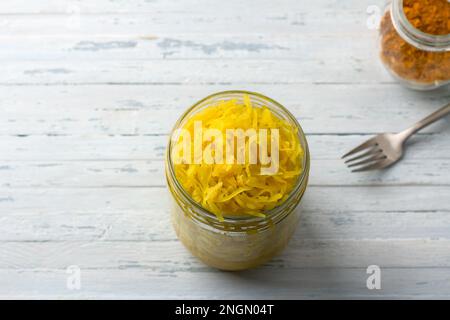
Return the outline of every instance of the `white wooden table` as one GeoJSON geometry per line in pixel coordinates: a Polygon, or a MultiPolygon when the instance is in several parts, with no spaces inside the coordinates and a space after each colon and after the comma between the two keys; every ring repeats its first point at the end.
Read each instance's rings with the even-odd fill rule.
{"type": "Polygon", "coordinates": [[[377,31],[367,27],[368,5],[384,5],[383,0],[249,1],[164,0],[30,1],[0,1],[0,298],[450,298],[450,131],[448,118],[415,136],[403,162],[384,172],[351,174],[339,158],[347,150],[374,133],[401,130],[450,100],[449,89],[424,94],[404,89],[389,77],[376,58],[377,31]],[[234,274],[210,269],[191,256],[177,239],[169,222],[168,197],[163,171],[163,157],[169,130],[184,109],[207,94],[227,89],[245,89],[264,93],[285,105],[297,116],[308,136],[312,157],[311,181],[302,205],[304,217],[286,252],[259,269],[234,274]],[[366,267],[377,264],[381,269],[381,290],[366,289],[366,267]],[[67,285],[71,265],[81,269],[81,288],[67,285]]]}

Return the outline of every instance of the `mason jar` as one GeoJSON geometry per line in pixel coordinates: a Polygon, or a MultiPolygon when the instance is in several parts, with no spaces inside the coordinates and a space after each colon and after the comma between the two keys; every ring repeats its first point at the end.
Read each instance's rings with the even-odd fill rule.
{"type": "Polygon", "coordinates": [[[248,95],[254,106],[260,107],[264,106],[268,108],[276,115],[297,128],[300,143],[304,151],[302,166],[303,170],[286,200],[278,206],[264,213],[264,218],[252,216],[224,216],[223,221],[218,219],[215,214],[205,209],[186,192],[176,177],[172,157],[173,140],[169,139],[166,155],[165,168],[168,187],[172,198],[171,215],[172,223],[178,237],[190,252],[206,264],[213,267],[224,270],[241,270],[255,267],[264,263],[285,248],[296,228],[300,217],[300,210],[298,206],[307,187],[310,165],[310,158],[307,142],[302,129],[293,115],[281,105],[273,100],[260,94],[243,91],[227,91],[214,94],[202,100],[187,110],[177,122],[172,132],[171,136],[194,114],[218,101],[225,101],[233,99],[242,103],[244,95],[248,95]]]}
{"type": "MultiPolygon", "coordinates": [[[[409,21],[404,9],[404,0],[392,0],[388,5],[380,24],[380,57],[382,62],[389,72],[401,83],[410,88],[420,90],[429,90],[450,84],[450,34],[433,34],[424,32],[417,28],[409,21]]],[[[427,18],[433,18],[432,13],[428,12],[427,18]]],[[[420,10],[417,15],[420,19],[420,10]]]]}

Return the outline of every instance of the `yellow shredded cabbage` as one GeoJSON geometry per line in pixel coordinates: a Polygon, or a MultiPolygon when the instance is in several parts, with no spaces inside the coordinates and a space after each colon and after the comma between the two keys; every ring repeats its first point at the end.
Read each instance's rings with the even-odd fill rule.
{"type": "MultiPolygon", "coordinates": [[[[186,161],[186,156],[182,147],[183,137],[179,137],[173,150],[174,167],[176,178],[195,201],[222,220],[224,216],[239,216],[250,215],[264,218],[264,211],[272,209],[285,201],[302,171],[302,161],[304,152],[299,140],[297,128],[279,117],[266,107],[253,106],[249,97],[245,95],[242,103],[236,100],[221,101],[209,106],[190,117],[185,123],[182,128],[186,130],[194,137],[195,121],[201,121],[203,130],[211,128],[220,130],[224,143],[223,156],[226,160],[225,142],[227,129],[268,129],[268,143],[270,147],[270,129],[279,129],[279,169],[274,175],[261,175],[261,168],[269,166],[260,163],[259,156],[257,164],[250,164],[247,151],[244,164],[231,163],[209,164],[201,161],[197,164],[193,163],[194,159],[194,142],[191,146],[190,161],[186,161]]],[[[215,139],[201,142],[202,151],[215,155],[214,145],[215,139]]],[[[250,142],[246,136],[245,145],[248,152],[250,142]]],[[[257,144],[258,148],[261,142],[258,138],[257,144]]]]}

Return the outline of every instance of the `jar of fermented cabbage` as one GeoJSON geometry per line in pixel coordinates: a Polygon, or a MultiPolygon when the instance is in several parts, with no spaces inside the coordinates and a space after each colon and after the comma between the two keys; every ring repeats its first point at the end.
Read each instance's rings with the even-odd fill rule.
{"type": "MultiPolygon", "coordinates": [[[[165,163],[166,177],[172,200],[171,215],[173,226],[179,239],[192,254],[208,265],[223,270],[241,270],[255,267],[264,263],[283,250],[297,227],[300,215],[299,206],[307,185],[310,167],[310,158],[307,142],[301,127],[294,116],[279,103],[261,94],[242,91],[229,91],[213,94],[200,101],[187,110],[176,123],[169,140],[165,163]],[[196,118],[203,120],[203,139],[207,128],[216,127],[223,133],[226,126],[236,129],[240,126],[245,129],[254,128],[272,130],[267,144],[272,148],[274,144],[274,129],[279,130],[278,145],[267,154],[273,159],[277,152],[279,164],[277,171],[262,173],[260,159],[249,165],[249,152],[241,164],[235,164],[227,158],[225,163],[217,163],[217,153],[210,153],[215,157],[206,164],[193,156],[189,158],[194,164],[186,163],[187,156],[180,162],[177,142],[181,141],[180,129],[188,127],[192,130],[192,123],[196,118]]],[[[211,144],[212,138],[198,144],[204,152],[211,144]]],[[[257,136],[257,149],[262,150],[262,138],[257,136]]],[[[251,137],[244,137],[245,146],[251,145],[251,137]]],[[[193,141],[186,150],[192,151],[196,148],[193,141]]],[[[238,146],[233,145],[232,150],[237,152],[238,146]]],[[[237,162],[237,156],[231,159],[237,162]]]]}

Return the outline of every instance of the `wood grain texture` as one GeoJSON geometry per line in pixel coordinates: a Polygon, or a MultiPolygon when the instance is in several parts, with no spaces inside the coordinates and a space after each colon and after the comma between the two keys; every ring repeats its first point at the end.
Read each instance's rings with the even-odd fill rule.
{"type": "Polygon", "coordinates": [[[192,13],[202,13],[206,15],[217,15],[217,10],[228,14],[232,12],[239,14],[245,14],[249,16],[256,16],[276,14],[281,12],[288,13],[300,11],[306,12],[314,10],[320,15],[320,10],[329,9],[340,10],[356,10],[362,8],[364,12],[366,7],[369,3],[382,6],[385,4],[385,0],[375,0],[370,2],[358,0],[347,0],[344,4],[337,0],[323,1],[317,1],[313,3],[300,5],[289,0],[281,0],[276,3],[269,0],[262,0],[258,1],[258,7],[251,11],[247,3],[237,0],[230,0],[225,4],[211,8],[209,0],[191,0],[187,2],[183,0],[175,0],[168,2],[164,0],[136,0],[132,1],[120,0],[111,1],[109,0],[98,0],[94,2],[89,0],[77,0],[75,3],[71,0],[46,0],[45,3],[30,3],[26,0],[16,0],[14,7],[3,2],[0,6],[0,12],[7,14],[68,14],[67,8],[74,5],[78,7],[82,13],[87,14],[98,13],[102,14],[107,13],[174,13],[180,16],[188,16],[192,13]],[[256,11],[260,15],[255,15],[256,11]]]}
{"type": "Polygon", "coordinates": [[[415,92],[402,88],[384,70],[377,58],[377,30],[367,29],[368,5],[384,6],[385,0],[260,1],[250,9],[247,1],[231,0],[214,7],[207,0],[28,1],[0,2],[0,198],[0,298],[178,298],[270,298],[304,299],[327,298],[441,298],[450,298],[450,143],[449,118],[415,135],[402,162],[386,171],[351,174],[340,159],[342,154],[375,133],[401,130],[450,100],[449,87],[433,92],[415,92]],[[287,106],[300,122],[308,136],[312,162],[310,185],[301,204],[302,220],[288,248],[282,254],[257,270],[235,273],[222,272],[206,267],[189,254],[178,241],[169,220],[170,197],[166,187],[163,169],[165,148],[172,125],[187,107],[208,94],[233,88],[262,92],[287,106]],[[382,290],[366,289],[366,268],[374,263],[382,269],[382,290]],[[68,290],[66,269],[73,264],[81,267],[81,290],[68,290]]]}
{"type": "MultiPolygon", "coordinates": [[[[75,135],[168,134],[177,118],[201,97],[208,95],[214,92],[238,88],[265,93],[282,103],[296,116],[307,134],[321,134],[326,133],[341,134],[344,127],[346,133],[374,133],[386,131],[397,131],[410,125],[442,105],[450,98],[450,92],[446,91],[422,94],[412,93],[393,84],[389,85],[319,84],[267,84],[239,85],[239,80],[243,83],[247,82],[238,78],[236,84],[224,85],[199,84],[173,85],[164,80],[156,85],[88,85],[46,86],[26,85],[27,95],[23,95],[24,85],[2,88],[5,92],[0,109],[4,116],[0,120],[0,135],[34,135],[38,134],[75,135]],[[364,96],[364,100],[355,98],[355,91],[364,96]],[[390,114],[381,121],[373,121],[386,114],[390,114]],[[321,99],[317,99],[325,89],[326,93],[321,99]],[[29,104],[35,104],[34,108],[30,111],[29,104]]],[[[439,123],[421,132],[450,134],[448,129],[449,119],[444,119],[439,123]]],[[[61,77],[57,74],[49,77],[53,79],[61,77]]]]}
{"type": "Polygon", "coordinates": [[[0,284],[2,288],[2,298],[16,297],[21,298],[63,298],[67,299],[86,298],[101,298],[112,299],[117,298],[117,291],[123,297],[139,299],[148,298],[159,299],[163,298],[182,299],[189,298],[196,299],[244,299],[251,297],[258,299],[307,299],[336,298],[347,299],[356,298],[377,299],[385,298],[402,299],[448,299],[448,287],[441,285],[450,282],[448,268],[384,268],[385,285],[381,291],[367,290],[365,283],[367,275],[364,268],[310,268],[279,272],[279,266],[267,267],[240,273],[229,273],[206,270],[189,270],[156,274],[146,269],[132,268],[128,267],[122,270],[99,269],[90,269],[82,271],[82,282],[83,290],[67,290],[65,285],[67,277],[65,270],[54,269],[14,270],[16,269],[0,270],[0,284]],[[24,289],[19,291],[15,290],[16,286],[24,289]],[[174,283],[178,285],[174,290],[174,283]]]}

